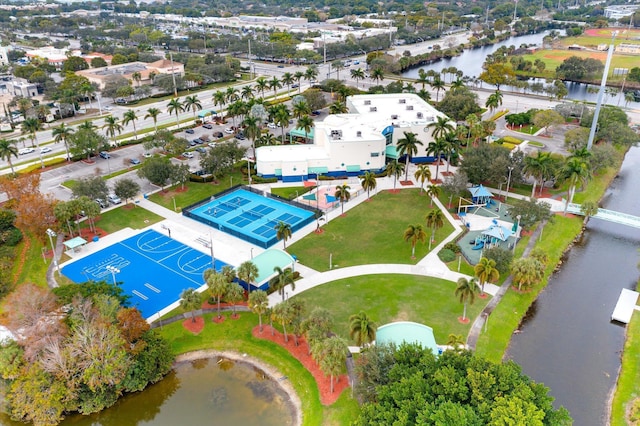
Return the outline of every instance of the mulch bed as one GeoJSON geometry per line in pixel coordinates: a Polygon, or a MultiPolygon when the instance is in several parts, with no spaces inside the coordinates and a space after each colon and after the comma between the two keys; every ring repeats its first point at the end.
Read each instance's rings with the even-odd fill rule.
{"type": "Polygon", "coordinates": [[[469,318],[465,318],[463,319],[462,317],[458,317],[458,322],[462,324],[467,324],[471,321],[470,320],[469,318]]]}
{"type": "Polygon", "coordinates": [[[399,183],[403,186],[413,186],[413,182],[411,181],[400,181],[399,183]]]}
{"type": "Polygon", "coordinates": [[[214,315],[212,319],[212,323],[213,322],[217,324],[220,324],[224,322],[226,318],[224,315],[222,315],[219,317],[216,316],[218,315],[214,315]]]}
{"type": "Polygon", "coordinates": [[[183,321],[182,324],[184,328],[194,334],[199,334],[204,328],[205,323],[203,317],[200,316],[195,318],[195,322],[194,323],[192,318],[188,318],[183,321]]]}
{"type": "MultiPolygon", "coordinates": [[[[444,182],[440,179],[433,179],[429,181],[433,184],[441,184],[444,182]]],[[[440,174],[442,174],[441,172],[440,174]]]]}
{"type": "MultiPolygon", "coordinates": [[[[91,231],[89,228],[82,228],[80,231],[80,236],[84,239],[91,242],[94,236],[103,237],[109,234],[106,231],[101,228],[96,227],[96,232],[91,231]]],[[[99,216],[95,220],[99,220],[99,216]]]]}
{"type": "Polygon", "coordinates": [[[445,176],[450,176],[454,175],[454,173],[449,171],[443,171],[445,172],[440,172],[441,175],[447,177],[445,176]]]}
{"type": "Polygon", "coordinates": [[[295,346],[294,337],[288,334],[289,342],[285,343],[283,334],[274,329],[274,335],[272,335],[272,328],[268,325],[263,325],[263,330],[261,334],[258,326],[253,328],[252,333],[254,337],[268,340],[276,343],[290,352],[294,357],[300,361],[303,365],[315,378],[319,390],[321,403],[324,405],[330,405],[336,402],[340,395],[349,385],[348,375],[342,375],[338,377],[334,377],[334,392],[330,393],[330,376],[325,376],[316,363],[308,353],[308,347],[304,338],[298,338],[299,345],[295,346]]]}

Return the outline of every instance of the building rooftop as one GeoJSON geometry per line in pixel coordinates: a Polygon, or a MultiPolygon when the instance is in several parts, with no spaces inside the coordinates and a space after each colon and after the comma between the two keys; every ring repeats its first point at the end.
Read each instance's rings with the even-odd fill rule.
{"type": "Polygon", "coordinates": [[[290,145],[263,146],[256,149],[256,155],[259,155],[260,160],[265,162],[278,161],[296,161],[319,160],[326,160],[330,157],[323,147],[315,146],[317,145],[299,145],[294,144],[290,145]]]}
{"type": "Polygon", "coordinates": [[[436,121],[436,117],[440,116],[445,117],[447,116],[438,111],[418,96],[416,94],[404,93],[390,94],[362,95],[348,97],[348,103],[349,107],[359,114],[365,117],[373,123],[378,123],[382,126],[392,125],[395,127],[408,127],[412,125],[426,125],[436,121]]]}

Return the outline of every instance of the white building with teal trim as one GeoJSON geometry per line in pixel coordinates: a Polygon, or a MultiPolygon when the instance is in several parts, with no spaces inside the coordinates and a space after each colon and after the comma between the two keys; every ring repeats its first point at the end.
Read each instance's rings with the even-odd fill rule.
{"type": "Polygon", "coordinates": [[[321,175],[340,176],[356,176],[366,171],[380,172],[385,168],[386,158],[399,159],[396,147],[398,140],[404,138],[404,132],[413,132],[422,143],[412,161],[416,163],[434,161],[434,157],[426,155],[428,144],[433,141],[431,124],[435,122],[438,116],[447,117],[416,95],[405,93],[398,94],[360,95],[348,97],[346,103],[349,113],[330,115],[322,121],[317,121],[313,130],[313,144],[305,144],[265,146],[256,149],[256,160],[257,174],[265,178],[274,177],[286,182],[301,181],[321,175]]]}

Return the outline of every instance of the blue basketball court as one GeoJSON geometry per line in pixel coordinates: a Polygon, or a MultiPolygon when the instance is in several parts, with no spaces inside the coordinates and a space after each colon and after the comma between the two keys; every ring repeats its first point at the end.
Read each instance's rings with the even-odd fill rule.
{"type": "MultiPolygon", "coordinates": [[[[113,275],[107,267],[117,268],[116,280],[130,297],[129,301],[132,307],[136,307],[141,311],[144,318],[148,318],[180,299],[181,292],[190,287],[196,289],[204,284],[203,272],[212,266],[211,256],[191,248],[154,230],[147,230],[135,236],[101,250],[62,268],[62,273],[74,282],[81,283],[89,280],[113,282],[113,275]]],[[[218,271],[227,264],[216,259],[214,268],[218,271]]]]}

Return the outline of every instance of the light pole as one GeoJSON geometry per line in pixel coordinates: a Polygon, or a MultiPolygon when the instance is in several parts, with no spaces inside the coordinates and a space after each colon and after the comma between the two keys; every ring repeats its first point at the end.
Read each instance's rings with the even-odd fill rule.
{"type": "Polygon", "coordinates": [[[117,284],[116,279],[116,274],[120,273],[121,272],[118,268],[111,265],[107,265],[106,268],[112,275],[113,283],[115,285],[117,284]]]}
{"type": "Polygon", "coordinates": [[[59,265],[57,261],[54,244],[53,243],[53,237],[55,237],[58,235],[50,228],[46,230],[46,232],[50,241],[52,252],[52,257],[54,264],[59,272],[60,272],[59,265]]]}
{"type": "Polygon", "coordinates": [[[602,79],[597,98],[596,107],[591,125],[590,132],[587,143],[587,150],[591,150],[594,141],[595,135],[597,129],[597,125],[607,81],[608,73],[614,49],[615,49],[614,44],[615,38],[617,34],[617,30],[612,33],[612,39],[609,48],[602,79]]]}
{"type": "Polygon", "coordinates": [[[175,202],[175,197],[172,197],[173,201],[174,209],[174,211],[177,211],[176,200],[175,202]]]}
{"type": "Polygon", "coordinates": [[[509,193],[509,189],[511,177],[512,172],[514,168],[513,166],[509,166],[508,168],[509,174],[508,172],[508,177],[506,191],[505,199],[505,203],[507,202],[509,193]]]}
{"type": "Polygon", "coordinates": [[[212,235],[210,232],[210,252],[212,260],[212,268],[215,273],[215,258],[214,254],[213,243],[212,235]]]}
{"type": "Polygon", "coordinates": [[[251,247],[250,250],[251,255],[251,259],[253,259],[253,247],[251,247]]]}
{"type": "Polygon", "coordinates": [[[518,232],[519,224],[521,217],[521,215],[517,215],[516,217],[516,221],[514,235],[513,252],[515,255],[515,250],[518,239],[518,232]]]}

